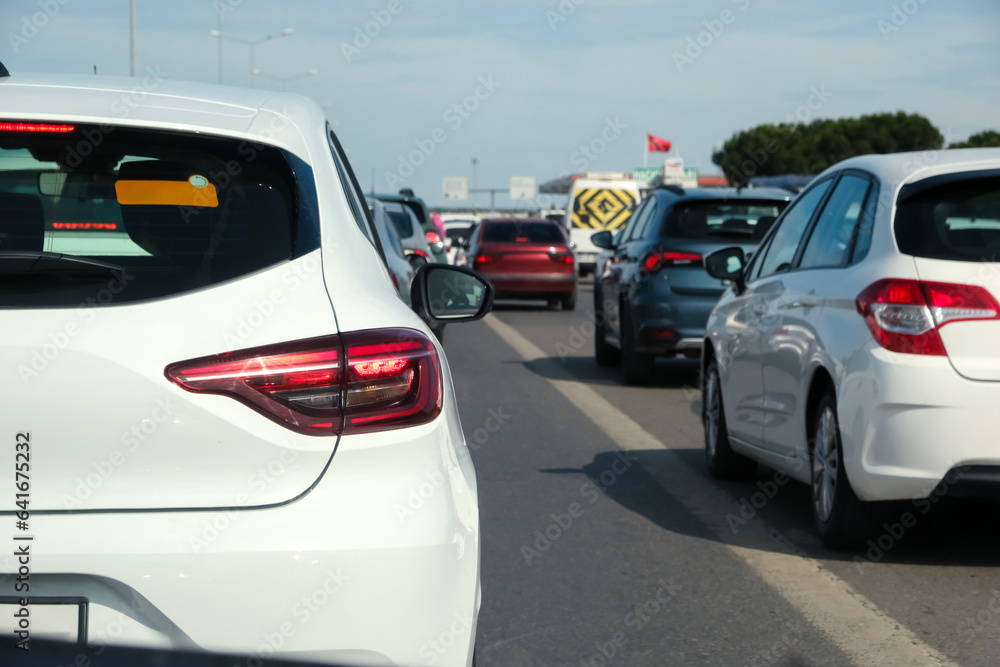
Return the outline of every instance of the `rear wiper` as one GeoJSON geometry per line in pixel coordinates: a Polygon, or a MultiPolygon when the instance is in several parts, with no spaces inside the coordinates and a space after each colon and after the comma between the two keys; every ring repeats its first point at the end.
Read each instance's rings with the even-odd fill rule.
{"type": "Polygon", "coordinates": [[[64,254],[39,251],[0,251],[0,276],[6,276],[30,274],[45,274],[77,277],[87,279],[97,279],[110,277],[121,280],[124,270],[123,266],[94,259],[64,254]]]}

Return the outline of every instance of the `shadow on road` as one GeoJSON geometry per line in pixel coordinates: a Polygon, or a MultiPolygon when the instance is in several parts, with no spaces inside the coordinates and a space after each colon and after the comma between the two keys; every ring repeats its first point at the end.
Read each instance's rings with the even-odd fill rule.
{"type": "MultiPolygon", "coordinates": [[[[602,452],[581,468],[546,469],[539,472],[551,474],[574,474],[587,477],[601,495],[648,520],[658,528],[698,538],[719,541],[717,535],[690,512],[646,470],[686,463],[703,482],[722,489],[733,501],[731,513],[748,521],[763,520],[782,534],[791,537],[796,546],[812,558],[847,562],[866,568],[884,564],[897,564],[978,567],[1000,566],[1000,500],[939,497],[880,505],[879,530],[872,534],[870,543],[855,551],[837,552],[826,548],[818,541],[812,521],[808,486],[793,480],[774,485],[776,472],[761,465],[754,480],[724,482],[710,478],[704,468],[702,449],[681,450],[645,450],[626,453],[618,451],[602,452]]],[[[725,525],[727,516],[714,518],[725,525]]]]}
{"type": "MultiPolygon", "coordinates": [[[[523,363],[527,368],[541,377],[557,380],[567,380],[567,373],[574,379],[590,384],[609,385],[621,385],[621,371],[616,367],[602,367],[597,365],[593,357],[577,356],[567,356],[563,358],[553,356],[523,363]]],[[[637,388],[671,388],[676,389],[687,388],[697,392],[699,385],[699,359],[665,358],[656,360],[656,366],[652,381],[648,384],[637,388]]]]}

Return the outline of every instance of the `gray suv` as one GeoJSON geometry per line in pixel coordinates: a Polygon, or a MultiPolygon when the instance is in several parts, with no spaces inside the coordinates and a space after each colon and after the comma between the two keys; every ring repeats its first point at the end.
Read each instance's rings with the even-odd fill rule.
{"type": "Polygon", "coordinates": [[[614,240],[611,232],[598,232],[591,237],[595,245],[606,250],[595,271],[595,353],[597,364],[607,367],[620,363],[624,384],[647,383],[652,376],[654,357],[681,354],[693,357],[699,356],[708,315],[729,283],[709,276],[703,265],[703,256],[721,248],[739,246],[750,254],[792,197],[787,191],[767,188],[745,189],[684,189],[674,186],[663,186],[652,191],[631,216],[625,229],[614,240]]]}

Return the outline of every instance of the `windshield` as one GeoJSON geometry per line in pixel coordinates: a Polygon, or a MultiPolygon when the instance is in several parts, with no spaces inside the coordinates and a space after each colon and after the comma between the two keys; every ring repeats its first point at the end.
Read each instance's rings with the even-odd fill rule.
{"type": "MultiPolygon", "coordinates": [[[[277,149],[259,146],[252,162],[241,155],[241,142],[170,132],[112,128],[62,125],[64,132],[0,132],[0,270],[12,260],[10,253],[52,253],[99,260],[121,267],[123,287],[115,303],[162,297],[224,281],[287,260],[311,244],[300,233],[300,217],[296,205],[297,185],[287,157],[277,149]],[[86,136],[99,136],[103,140],[95,146],[86,136]]],[[[73,306],[90,287],[49,261],[0,282],[0,306],[73,306]]],[[[311,247],[318,241],[313,233],[311,247]]]]}
{"type": "Polygon", "coordinates": [[[518,242],[522,243],[559,244],[566,242],[560,230],[555,224],[548,222],[528,222],[507,221],[503,222],[486,222],[483,231],[483,242],[512,243],[518,242]]]}
{"type": "Polygon", "coordinates": [[[706,241],[746,241],[759,242],[785,206],[786,202],[758,201],[725,202],[724,201],[706,201],[684,202],[672,208],[668,216],[663,236],[706,241]]]}

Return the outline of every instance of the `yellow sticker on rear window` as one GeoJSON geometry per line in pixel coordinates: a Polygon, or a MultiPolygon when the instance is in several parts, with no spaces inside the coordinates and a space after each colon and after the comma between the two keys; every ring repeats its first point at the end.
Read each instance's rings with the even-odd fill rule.
{"type": "Polygon", "coordinates": [[[219,207],[216,187],[201,176],[196,175],[185,181],[141,180],[118,180],[115,185],[118,203],[122,205],[153,205],[174,206],[219,207]]]}

